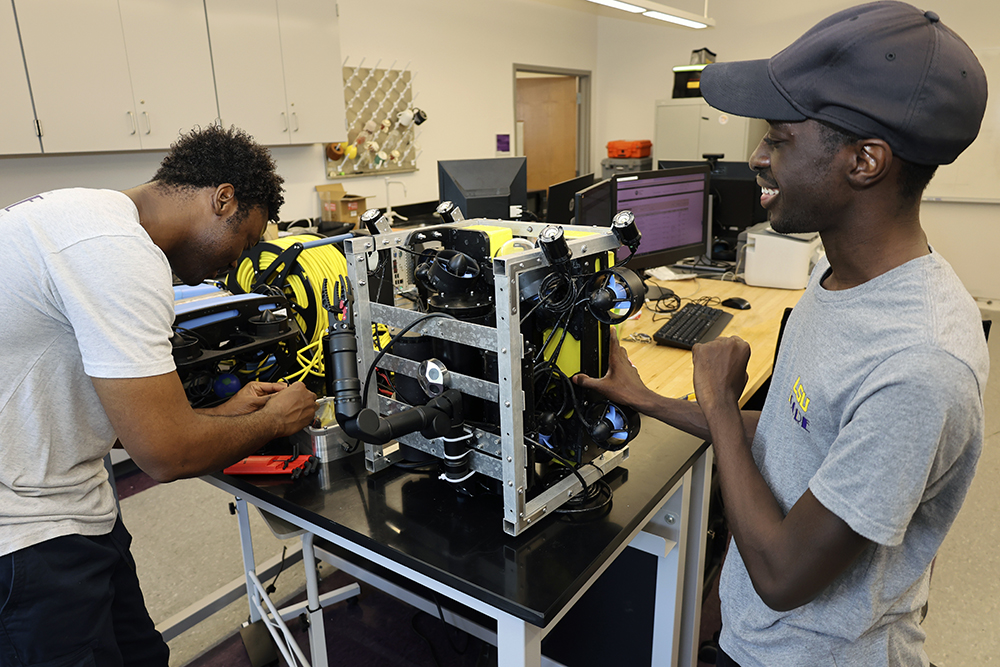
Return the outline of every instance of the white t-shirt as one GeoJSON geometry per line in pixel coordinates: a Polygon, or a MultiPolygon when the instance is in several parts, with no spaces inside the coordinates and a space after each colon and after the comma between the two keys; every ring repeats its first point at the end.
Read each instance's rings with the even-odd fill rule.
{"type": "Polygon", "coordinates": [[[0,556],[66,534],[100,535],[111,531],[116,515],[115,503],[102,460],[117,438],[89,378],[151,377],[175,370],[169,339],[173,317],[172,273],[166,257],[139,224],[138,212],[130,198],[118,191],[70,189],[44,193],[0,209],[0,273],[3,277],[3,293],[0,297],[0,450],[0,556]]]}

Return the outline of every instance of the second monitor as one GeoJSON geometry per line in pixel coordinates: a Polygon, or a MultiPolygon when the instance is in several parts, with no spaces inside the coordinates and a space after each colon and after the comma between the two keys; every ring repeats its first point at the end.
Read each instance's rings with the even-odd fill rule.
{"type": "MultiPolygon", "coordinates": [[[[756,180],[757,174],[746,162],[724,161],[717,161],[712,164],[710,193],[712,197],[712,213],[715,237],[734,241],[739,232],[754,224],[767,220],[767,214],[760,203],[761,189],[756,180]]],[[[662,160],[658,162],[658,169],[668,169],[702,163],[700,162],[662,160]]]]}
{"type": "MultiPolygon", "coordinates": [[[[626,265],[633,270],[669,265],[683,259],[705,255],[711,233],[711,226],[708,215],[709,164],[703,163],[685,167],[617,175],[611,182],[612,212],[631,211],[642,237],[638,250],[626,265]]],[[[618,261],[625,260],[624,249],[619,249],[618,261]]]]}
{"type": "Polygon", "coordinates": [[[548,189],[546,221],[550,223],[561,224],[576,224],[576,194],[581,191],[595,184],[595,175],[591,173],[551,185],[548,189]]]}

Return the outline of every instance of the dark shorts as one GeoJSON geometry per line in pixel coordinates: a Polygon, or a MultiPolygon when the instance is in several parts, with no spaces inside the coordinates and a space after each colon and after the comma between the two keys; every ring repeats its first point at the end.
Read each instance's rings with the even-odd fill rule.
{"type": "Polygon", "coordinates": [[[110,534],[92,537],[73,535],[56,538],[0,557],[0,665],[7,667],[103,667],[108,666],[165,667],[168,663],[168,649],[146,610],[135,571],[135,563],[129,551],[131,539],[119,516],[110,534]]]}

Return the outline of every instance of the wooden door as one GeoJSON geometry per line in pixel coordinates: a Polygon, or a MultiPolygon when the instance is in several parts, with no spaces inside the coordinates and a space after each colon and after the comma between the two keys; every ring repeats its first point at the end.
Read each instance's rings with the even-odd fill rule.
{"type": "Polygon", "coordinates": [[[523,137],[524,153],[527,158],[527,186],[529,191],[546,189],[551,185],[576,177],[577,119],[577,78],[573,76],[543,76],[541,77],[517,78],[517,120],[523,123],[523,137]]]}

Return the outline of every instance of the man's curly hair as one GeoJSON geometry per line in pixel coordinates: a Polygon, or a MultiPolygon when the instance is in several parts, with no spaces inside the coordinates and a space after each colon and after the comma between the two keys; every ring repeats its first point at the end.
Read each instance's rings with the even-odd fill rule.
{"type": "Polygon", "coordinates": [[[233,185],[238,206],[233,222],[240,223],[251,210],[260,207],[266,211],[268,220],[277,221],[279,209],[284,202],[282,183],[284,179],[275,172],[276,166],[268,150],[256,142],[243,130],[233,127],[227,130],[215,124],[202,128],[196,128],[176,141],[151,181],[166,186],[186,190],[217,186],[226,182],[233,185]]]}

